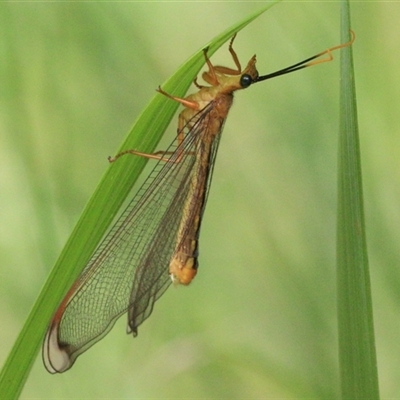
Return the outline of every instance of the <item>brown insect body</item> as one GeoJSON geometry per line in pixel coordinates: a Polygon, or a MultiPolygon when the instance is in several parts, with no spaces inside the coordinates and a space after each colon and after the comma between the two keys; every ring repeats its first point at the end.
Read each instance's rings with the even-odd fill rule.
{"type": "Polygon", "coordinates": [[[186,108],[179,114],[177,141],[167,151],[148,154],[133,150],[127,150],[110,159],[110,163],[126,153],[158,160],[152,172],[106,235],[79,277],[69,290],[52,318],[43,343],[43,361],[47,370],[52,373],[63,372],[71,368],[77,357],[106,335],[120,316],[128,312],[128,333],[137,334],[137,328],[151,313],[157,299],[162,295],[172,282],[188,286],[197,273],[198,242],[200,229],[223,125],[233,101],[233,93],[237,90],[246,88],[255,83],[323,62],[332,60],[331,51],[353,44],[354,33],[349,43],[330,48],[299,63],[267,75],[259,76],[256,67],[256,56],[252,57],[243,71],[232,45],[235,35],[228,46],[237,69],[211,65],[206,48],[203,53],[209,70],[201,75],[210,86],[206,87],[196,84],[200,91],[184,98],[171,96],[159,88],[160,93],[182,104],[186,108]],[[318,60],[322,55],[327,57],[318,60]]]}
{"type": "Polygon", "coordinates": [[[233,70],[225,67],[213,66],[207,56],[207,50],[203,51],[209,70],[202,74],[204,80],[212,86],[208,87],[199,86],[200,90],[182,99],[171,96],[159,89],[161,93],[181,103],[186,107],[179,115],[178,138],[187,127],[188,135],[195,125],[195,118],[197,114],[212,104],[209,111],[199,127],[202,131],[201,138],[197,144],[196,156],[198,160],[193,168],[196,172],[192,174],[192,189],[188,194],[187,201],[177,238],[178,245],[171,260],[169,270],[173,283],[188,285],[196,275],[198,264],[197,258],[198,252],[198,241],[201,218],[205,205],[207,182],[209,175],[211,162],[210,157],[212,144],[217,135],[221,134],[224,123],[233,102],[233,92],[243,88],[240,79],[243,74],[247,74],[254,81],[258,76],[258,72],[255,67],[256,57],[252,57],[244,71],[242,71],[232,47],[233,38],[230,45],[230,50],[233,54],[238,70],[233,70]]]}

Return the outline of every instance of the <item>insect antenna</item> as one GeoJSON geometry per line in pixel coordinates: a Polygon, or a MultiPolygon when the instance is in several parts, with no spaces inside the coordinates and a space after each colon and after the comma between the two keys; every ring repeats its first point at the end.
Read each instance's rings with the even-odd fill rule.
{"type": "Polygon", "coordinates": [[[317,54],[302,61],[282,69],[269,74],[257,77],[252,83],[255,83],[283,75],[305,68],[322,63],[332,61],[333,59],[332,52],[336,50],[350,46],[354,42],[355,38],[355,33],[352,31],[350,31],[352,36],[351,40],[349,42],[339,45],[333,47],[325,50],[317,54]],[[324,55],[327,57],[320,59],[318,58],[324,55]]]}

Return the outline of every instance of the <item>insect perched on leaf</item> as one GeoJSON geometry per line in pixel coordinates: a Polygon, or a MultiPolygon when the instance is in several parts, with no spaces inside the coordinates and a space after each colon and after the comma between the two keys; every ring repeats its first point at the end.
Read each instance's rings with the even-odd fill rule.
{"type": "Polygon", "coordinates": [[[252,57],[243,70],[232,45],[236,35],[230,41],[229,50],[236,68],[213,65],[207,55],[208,49],[203,50],[208,70],[201,75],[208,86],[202,86],[194,81],[199,91],[184,98],[173,97],[158,87],[159,93],[182,104],[185,108],[179,115],[177,138],[166,151],[148,154],[133,150],[127,150],[110,159],[111,163],[126,153],[157,160],[155,167],[115,224],[108,232],[79,277],[70,289],[54,314],[43,343],[43,358],[46,369],[51,373],[64,372],[72,366],[78,356],[106,335],[120,316],[128,312],[128,332],[136,336],[138,327],[151,314],[155,302],[165,291],[171,283],[188,285],[196,275],[198,267],[198,245],[201,223],[208,195],[217,151],[222,129],[233,100],[233,92],[268,79],[332,60],[332,51],[351,45],[354,40],[354,33],[350,42],[333,47],[291,66],[266,75],[260,76],[256,68],[256,56],[252,57]]]}

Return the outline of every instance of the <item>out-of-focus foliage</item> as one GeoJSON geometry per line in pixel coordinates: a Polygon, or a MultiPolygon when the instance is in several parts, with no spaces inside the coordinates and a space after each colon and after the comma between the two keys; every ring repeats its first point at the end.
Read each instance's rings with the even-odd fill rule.
{"type": "MultiPolygon", "coordinates": [[[[335,281],[336,187],[339,64],[337,60],[265,83],[238,94],[223,135],[201,237],[199,274],[189,288],[171,288],[157,304],[153,315],[140,329],[136,340],[126,335],[124,318],[106,338],[80,358],[70,372],[60,376],[49,376],[38,359],[21,398],[71,398],[128,397],[182,398],[337,397],[338,389],[335,281]]],[[[107,165],[107,156],[113,154],[154,91],[188,56],[225,28],[260,6],[255,3],[5,3],[0,6],[1,101],[0,112],[1,169],[0,180],[0,281],[1,357],[4,361],[49,271],[107,165]]],[[[367,230],[373,294],[378,358],[382,397],[394,397],[399,391],[399,311],[400,175],[398,105],[400,97],[397,67],[397,24],[400,8],[392,3],[353,4],[352,18],[357,37],[354,47],[367,230]]],[[[243,64],[256,52],[260,73],[266,73],[301,60],[339,42],[339,6],[333,3],[282,3],[265,14],[239,34],[235,48],[243,64]]],[[[222,48],[212,59],[219,64],[232,63],[228,52],[222,48]]],[[[161,147],[174,138],[175,124],[161,147]]]]}

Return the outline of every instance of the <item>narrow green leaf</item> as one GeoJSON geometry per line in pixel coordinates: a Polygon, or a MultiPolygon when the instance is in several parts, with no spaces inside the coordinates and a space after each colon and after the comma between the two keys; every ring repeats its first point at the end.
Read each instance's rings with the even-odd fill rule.
{"type": "MultiPolygon", "coordinates": [[[[146,159],[139,157],[124,157],[109,167],[88,203],[41,292],[0,374],[0,398],[14,399],[19,396],[38,351],[51,316],[67,290],[79,275],[123,203],[146,164],[146,159]]],[[[120,149],[139,149],[144,152],[152,152],[169,124],[179,104],[159,94],[156,94],[137,120],[120,149]]],[[[179,68],[176,73],[162,85],[164,91],[177,96],[184,96],[193,80],[204,64],[204,56],[201,48],[179,68]]],[[[225,31],[203,47],[209,46],[209,55],[211,55],[235,33],[239,31],[279,1],[274,1],[225,31]]]]}
{"type": "MultiPolygon", "coordinates": [[[[360,154],[352,48],[348,47],[342,50],[341,63],[340,125],[338,171],[338,213],[337,236],[337,280],[338,302],[339,356],[342,399],[378,399],[379,395],[372,309],[372,303],[365,228],[360,154]]],[[[343,0],[341,9],[342,19],[341,35],[343,43],[350,40],[350,16],[349,1],[343,0]]]]}

